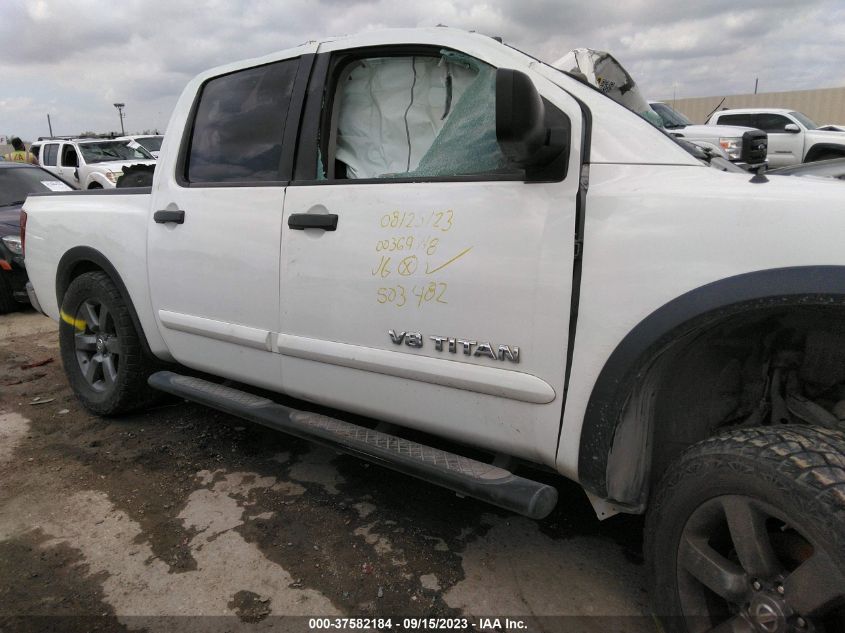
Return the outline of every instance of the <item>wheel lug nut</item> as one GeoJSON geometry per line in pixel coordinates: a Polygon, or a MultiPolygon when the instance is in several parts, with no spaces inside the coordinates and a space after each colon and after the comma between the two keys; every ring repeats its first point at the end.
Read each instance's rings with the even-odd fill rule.
{"type": "Polygon", "coordinates": [[[778,584],[776,588],[777,593],[784,596],[785,590],[782,584],[778,584]]]}
{"type": "Polygon", "coordinates": [[[758,592],[762,587],[761,583],[757,580],[753,580],[751,584],[753,589],[758,592]]]}
{"type": "Polygon", "coordinates": [[[806,628],[807,624],[805,620],[801,617],[797,617],[796,622],[797,626],[801,628],[806,628]]]}

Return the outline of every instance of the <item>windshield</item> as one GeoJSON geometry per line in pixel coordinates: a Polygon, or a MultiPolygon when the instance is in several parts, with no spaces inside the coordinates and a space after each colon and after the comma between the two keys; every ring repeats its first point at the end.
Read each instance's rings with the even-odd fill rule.
{"type": "Polygon", "coordinates": [[[651,103],[651,107],[660,117],[665,127],[670,129],[688,126],[693,124],[684,115],[676,111],[669,106],[663,103],[651,103]]]}
{"type": "Polygon", "coordinates": [[[130,148],[126,141],[110,141],[108,142],[101,142],[79,143],[79,148],[86,163],[88,164],[111,161],[145,159],[154,159],[152,155],[146,150],[141,147],[135,148],[130,148]]]}
{"type": "Polygon", "coordinates": [[[818,125],[808,117],[802,113],[793,111],[788,113],[799,121],[806,129],[810,130],[814,130],[818,128],[818,125]]]}
{"type": "Polygon", "coordinates": [[[152,136],[148,137],[140,137],[135,140],[146,149],[151,152],[160,150],[162,144],[163,138],[162,136],[152,136]]]}
{"type": "Polygon", "coordinates": [[[0,169],[0,207],[22,204],[25,200],[28,194],[52,191],[69,191],[70,187],[45,170],[34,167],[16,167],[0,169]]]}

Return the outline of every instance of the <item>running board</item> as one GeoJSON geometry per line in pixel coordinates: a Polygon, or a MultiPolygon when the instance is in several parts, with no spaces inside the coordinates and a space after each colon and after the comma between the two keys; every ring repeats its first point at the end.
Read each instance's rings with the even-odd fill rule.
{"type": "Polygon", "coordinates": [[[552,511],[557,501],[557,490],[551,486],[518,476],[502,468],[334,418],[285,406],[263,397],[198,378],[163,371],[152,374],[148,381],[151,387],[230,414],[361,458],[377,464],[449,489],[461,495],[471,497],[534,519],[542,519],[552,511]]]}

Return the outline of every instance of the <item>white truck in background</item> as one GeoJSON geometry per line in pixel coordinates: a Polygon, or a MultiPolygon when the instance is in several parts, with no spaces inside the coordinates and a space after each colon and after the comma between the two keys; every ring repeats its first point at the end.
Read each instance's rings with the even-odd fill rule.
{"type": "Polygon", "coordinates": [[[649,102],[650,108],[660,116],[663,128],[671,135],[703,147],[711,147],[724,153],[725,158],[736,163],[755,165],[765,161],[768,153],[768,140],[765,132],[749,127],[726,125],[695,125],[685,116],[664,102],[649,102]]]}
{"type": "Polygon", "coordinates": [[[711,115],[707,122],[710,126],[733,125],[747,125],[759,128],[768,134],[769,144],[768,161],[770,166],[774,168],[794,165],[802,163],[845,157],[845,131],[837,130],[841,126],[830,125],[821,127],[801,112],[782,108],[744,108],[720,110],[711,115]]]}
{"type": "Polygon", "coordinates": [[[79,189],[113,189],[123,174],[124,168],[136,165],[155,165],[155,159],[147,150],[140,146],[130,147],[128,140],[112,139],[45,139],[33,143],[33,151],[38,157],[40,166],[63,179],[79,189]]]}
{"type": "Polygon", "coordinates": [[[535,469],[550,470],[581,484],[602,519],[618,512],[646,513],[645,555],[654,611],[672,632],[837,630],[845,597],[845,290],[845,204],[839,183],[793,178],[764,178],[713,169],[649,122],[578,79],[482,34],[433,28],[383,31],[323,41],[206,71],[190,82],[175,108],[151,188],[29,196],[23,208],[21,233],[33,304],[59,323],[60,350],[70,386],[89,411],[108,416],[144,406],[161,390],[308,439],[541,521],[553,510],[558,492],[535,469]]]}

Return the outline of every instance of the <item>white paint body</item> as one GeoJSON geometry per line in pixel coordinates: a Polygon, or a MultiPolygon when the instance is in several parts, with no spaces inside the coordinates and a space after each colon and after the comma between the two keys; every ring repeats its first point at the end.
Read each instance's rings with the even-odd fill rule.
{"type": "Polygon", "coordinates": [[[782,266],[845,263],[839,237],[845,229],[841,184],[783,178],[758,186],[744,174],[724,173],[704,166],[643,119],[569,76],[481,35],[439,28],[380,32],[320,43],[209,71],[191,82],[176,106],[168,130],[184,130],[197,89],[208,77],[309,52],[324,52],[376,45],[431,44],[456,49],[493,65],[527,72],[540,93],[572,119],[572,141],[568,174],[562,182],[541,184],[509,181],[296,185],[273,187],[181,187],[174,178],[182,133],[166,135],[151,195],[33,197],[27,201],[26,267],[44,310],[53,318],[60,318],[54,287],[60,257],[76,245],[99,250],[122,276],[154,354],[215,374],[542,463],[577,481],[579,439],[588,399],[599,372],[618,343],[647,315],[684,292],[733,275],[782,266]],[[576,206],[584,122],[579,101],[589,110],[592,124],[581,295],[569,393],[563,410],[563,391],[570,321],[576,206]],[[432,254],[418,250],[415,270],[404,276],[392,251],[388,275],[382,276],[380,242],[405,236],[440,239],[432,254]],[[520,363],[437,349],[430,335],[520,347],[520,363]],[[290,213],[338,213],[338,231],[288,230],[290,213]],[[186,210],[183,225],[153,223],[153,212],[165,208],[186,210]],[[422,348],[394,343],[387,330],[422,333],[422,348]],[[445,283],[441,299],[419,300],[412,288],[445,283]],[[452,212],[451,228],[436,235],[435,213],[452,212]],[[379,298],[404,285],[406,304],[379,298]],[[405,216],[401,227],[390,226],[393,211],[405,216]]]}
{"type": "Polygon", "coordinates": [[[827,151],[845,156],[845,133],[841,131],[814,129],[808,129],[800,119],[794,116],[793,111],[779,108],[744,108],[718,111],[708,120],[707,124],[712,126],[719,125],[719,120],[726,116],[733,115],[775,114],[784,117],[799,128],[797,132],[790,132],[774,130],[766,130],[768,137],[768,148],[767,161],[772,168],[794,165],[804,162],[815,145],[823,144],[830,147],[827,151]]]}

